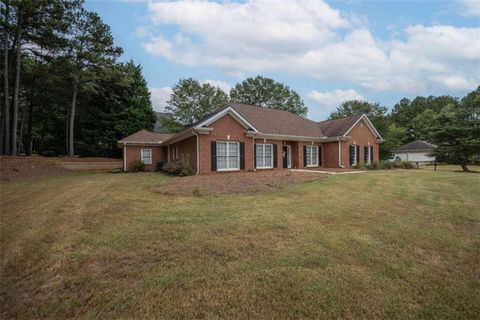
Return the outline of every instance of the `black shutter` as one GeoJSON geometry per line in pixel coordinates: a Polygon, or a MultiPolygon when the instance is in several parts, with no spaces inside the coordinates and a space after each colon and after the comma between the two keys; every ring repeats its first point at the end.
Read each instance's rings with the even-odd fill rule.
{"type": "Polygon", "coordinates": [[[370,147],[371,146],[364,146],[364,162],[365,164],[369,162],[369,158],[368,154],[370,147]]]}
{"type": "Polygon", "coordinates": [[[318,146],[318,162],[319,166],[322,166],[322,146],[318,146]]]}
{"type": "Polygon", "coordinates": [[[256,149],[257,144],[254,144],[254,168],[257,168],[257,147],[256,149]]]}
{"type": "Polygon", "coordinates": [[[355,147],[356,147],[356,153],[357,159],[356,163],[359,164],[360,162],[360,148],[357,144],[355,147]]]}
{"type": "Polygon", "coordinates": [[[304,167],[307,167],[307,146],[304,145],[303,148],[303,159],[304,167]]]}
{"type": "Polygon", "coordinates": [[[373,153],[374,147],[372,146],[370,146],[370,160],[373,164],[373,160],[374,158],[373,153]]]}
{"type": "Polygon", "coordinates": [[[277,148],[277,144],[273,144],[273,167],[276,168],[278,167],[277,160],[277,156],[278,156],[277,152],[278,152],[277,148]]]}
{"type": "Polygon", "coordinates": [[[213,171],[217,171],[217,166],[216,149],[216,143],[215,141],[211,141],[211,170],[213,171]]]}
{"type": "Polygon", "coordinates": [[[244,142],[240,142],[240,170],[245,170],[245,144],[244,142]]]}

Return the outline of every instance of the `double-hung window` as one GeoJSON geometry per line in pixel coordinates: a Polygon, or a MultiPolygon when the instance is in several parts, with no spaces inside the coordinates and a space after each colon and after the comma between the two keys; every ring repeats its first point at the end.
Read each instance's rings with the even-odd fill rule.
{"type": "Polygon", "coordinates": [[[273,168],[273,145],[271,144],[257,144],[255,145],[256,151],[256,168],[262,169],[263,168],[273,168]]]}
{"type": "Polygon", "coordinates": [[[305,148],[306,154],[306,163],[307,167],[314,167],[319,166],[319,150],[318,146],[306,146],[306,150],[305,148]]]}
{"type": "Polygon", "coordinates": [[[216,141],[216,149],[217,169],[218,171],[227,170],[240,170],[240,161],[239,142],[221,141],[216,141]]]}
{"type": "Polygon", "coordinates": [[[359,152],[359,146],[357,145],[350,145],[349,148],[349,156],[350,164],[351,166],[355,166],[358,164],[359,152]]]}
{"type": "Polygon", "coordinates": [[[152,158],[151,149],[141,149],[141,161],[145,164],[152,164],[152,158]]]}

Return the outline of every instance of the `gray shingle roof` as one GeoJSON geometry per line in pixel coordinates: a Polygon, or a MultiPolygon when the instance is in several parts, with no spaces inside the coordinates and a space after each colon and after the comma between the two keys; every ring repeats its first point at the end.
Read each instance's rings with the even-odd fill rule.
{"type": "Polygon", "coordinates": [[[321,129],[316,122],[294,114],[287,111],[263,107],[237,103],[230,103],[229,105],[263,134],[299,136],[320,138],[324,136],[321,129]]]}
{"type": "Polygon", "coordinates": [[[360,114],[347,117],[333,120],[329,120],[318,122],[318,125],[324,134],[328,137],[343,136],[360,118],[364,115],[360,114]]]}
{"type": "Polygon", "coordinates": [[[174,135],[174,134],[161,133],[146,131],[148,130],[141,130],[129,136],[128,136],[118,142],[143,143],[159,143],[166,140],[174,135]]]}
{"type": "Polygon", "coordinates": [[[405,145],[399,147],[393,150],[393,152],[402,152],[415,151],[419,152],[426,151],[431,151],[437,147],[436,145],[427,142],[422,140],[416,140],[414,141],[409,143],[405,145]]]}

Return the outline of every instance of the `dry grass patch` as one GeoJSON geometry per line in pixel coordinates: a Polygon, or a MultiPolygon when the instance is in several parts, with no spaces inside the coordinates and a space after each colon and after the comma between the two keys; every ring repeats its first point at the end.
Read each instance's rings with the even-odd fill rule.
{"type": "Polygon", "coordinates": [[[450,172],[407,171],[379,172],[356,175],[337,175],[270,192],[234,195],[168,196],[150,191],[168,184],[172,178],[157,174],[78,174],[33,181],[3,184],[1,192],[1,275],[0,302],[2,318],[59,318],[200,319],[250,318],[273,319],[309,318],[338,319],[474,319],[480,313],[478,288],[480,247],[480,207],[478,175],[467,175],[450,172]]]}

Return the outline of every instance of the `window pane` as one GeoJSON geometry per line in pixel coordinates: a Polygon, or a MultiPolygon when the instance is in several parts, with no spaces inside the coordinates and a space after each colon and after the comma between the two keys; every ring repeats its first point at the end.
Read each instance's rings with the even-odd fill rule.
{"type": "Polygon", "coordinates": [[[267,167],[272,167],[273,165],[273,150],[272,145],[264,145],[265,149],[264,166],[267,167]]]}
{"type": "Polygon", "coordinates": [[[217,169],[227,169],[227,143],[225,142],[216,142],[217,162],[217,169]]]}
{"type": "Polygon", "coordinates": [[[151,150],[146,149],[142,149],[144,150],[141,150],[141,158],[142,162],[146,164],[150,164],[151,162],[151,150]]]}
{"type": "Polygon", "coordinates": [[[307,166],[311,165],[311,146],[307,146],[306,149],[307,157],[306,155],[307,161],[307,166]]]}
{"type": "Polygon", "coordinates": [[[228,154],[228,168],[231,169],[238,169],[239,167],[239,144],[236,142],[231,142],[229,143],[228,154]]]}
{"type": "Polygon", "coordinates": [[[317,166],[318,164],[318,147],[314,146],[311,147],[312,151],[312,161],[311,165],[313,166],[317,166]]]}
{"type": "Polygon", "coordinates": [[[226,156],[227,154],[227,143],[225,142],[218,142],[216,143],[217,147],[217,157],[220,156],[226,156]]]}
{"type": "Polygon", "coordinates": [[[264,149],[262,144],[256,144],[256,166],[259,167],[263,167],[264,165],[263,159],[264,153],[263,154],[264,149]]]}

